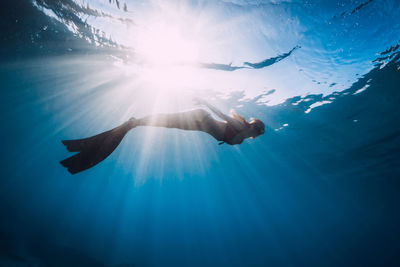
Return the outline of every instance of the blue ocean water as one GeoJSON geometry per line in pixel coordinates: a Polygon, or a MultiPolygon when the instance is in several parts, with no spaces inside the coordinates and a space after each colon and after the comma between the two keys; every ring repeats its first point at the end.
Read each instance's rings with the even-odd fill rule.
{"type": "Polygon", "coordinates": [[[397,265],[399,261],[400,123],[400,24],[398,20],[400,2],[395,0],[341,1],[154,1],[12,0],[0,4],[1,156],[0,203],[0,261],[2,266],[76,266],[209,265],[213,266],[252,265],[290,266],[397,265]],[[256,117],[266,122],[265,135],[236,146],[220,145],[205,133],[146,127],[137,128],[131,131],[112,155],[95,167],[73,176],[58,163],[71,155],[59,141],[87,137],[113,128],[132,116],[139,117],[160,112],[176,112],[196,108],[191,99],[195,96],[203,97],[225,112],[232,108],[247,118],[256,117]]]}

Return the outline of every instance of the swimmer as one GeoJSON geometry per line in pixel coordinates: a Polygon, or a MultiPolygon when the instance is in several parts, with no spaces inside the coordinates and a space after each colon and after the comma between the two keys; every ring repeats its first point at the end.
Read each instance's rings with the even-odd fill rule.
{"type": "Polygon", "coordinates": [[[62,142],[70,152],[79,152],[79,153],[60,162],[72,175],[92,167],[100,162],[110,155],[116,148],[122,140],[126,133],[132,129],[139,126],[150,126],[170,128],[174,128],[193,131],[201,131],[207,133],[216,139],[221,144],[225,143],[231,145],[241,144],[247,138],[254,138],[264,133],[265,129],[265,125],[261,120],[252,118],[248,121],[232,110],[231,115],[226,115],[203,99],[195,98],[196,104],[208,107],[213,113],[219,117],[222,121],[214,119],[209,112],[203,109],[196,109],[188,111],[176,113],[156,114],[137,119],[131,118],[120,126],[108,131],[88,138],[76,140],[63,140],[62,142]]]}

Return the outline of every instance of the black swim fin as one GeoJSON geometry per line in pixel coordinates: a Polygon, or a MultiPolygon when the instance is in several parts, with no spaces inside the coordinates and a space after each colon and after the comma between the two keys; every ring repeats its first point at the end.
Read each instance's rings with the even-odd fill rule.
{"type": "Polygon", "coordinates": [[[82,139],[74,140],[63,140],[61,141],[66,147],[69,152],[80,152],[80,151],[93,149],[97,147],[104,142],[107,137],[108,139],[110,135],[113,135],[113,131],[116,132],[114,131],[120,127],[120,126],[113,129],[99,134],[94,136],[82,139]]]}
{"type": "Polygon", "coordinates": [[[62,142],[70,152],[81,152],[77,154],[61,161],[62,166],[66,167],[71,174],[74,174],[82,171],[94,166],[106,158],[115,150],[129,130],[133,129],[132,123],[129,121],[113,129],[97,135],[88,138],[76,140],[63,140],[62,142]]]}

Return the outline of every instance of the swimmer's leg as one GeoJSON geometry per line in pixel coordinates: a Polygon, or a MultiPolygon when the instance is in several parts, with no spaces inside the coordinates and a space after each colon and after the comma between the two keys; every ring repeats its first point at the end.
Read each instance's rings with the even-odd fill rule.
{"type": "Polygon", "coordinates": [[[67,168],[70,173],[74,174],[87,169],[97,164],[109,156],[116,148],[119,145],[126,133],[136,125],[136,119],[132,119],[113,129],[97,135],[88,138],[76,140],[63,140],[62,142],[70,152],[81,152],[60,162],[63,166],[67,168]]]}
{"type": "Polygon", "coordinates": [[[211,117],[210,113],[202,109],[198,109],[189,111],[177,113],[157,114],[148,116],[137,120],[137,126],[151,126],[171,128],[175,128],[185,130],[202,131],[207,133],[211,135],[218,140],[222,140],[224,135],[225,127],[225,123],[216,120],[211,117]]]}

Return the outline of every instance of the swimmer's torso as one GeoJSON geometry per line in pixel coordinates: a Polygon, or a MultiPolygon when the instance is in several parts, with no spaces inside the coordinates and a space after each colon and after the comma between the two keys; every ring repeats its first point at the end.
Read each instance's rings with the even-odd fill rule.
{"type": "Polygon", "coordinates": [[[244,138],[240,133],[241,132],[237,130],[229,123],[227,123],[226,126],[223,139],[224,142],[231,145],[240,144],[243,142],[244,138]]]}

